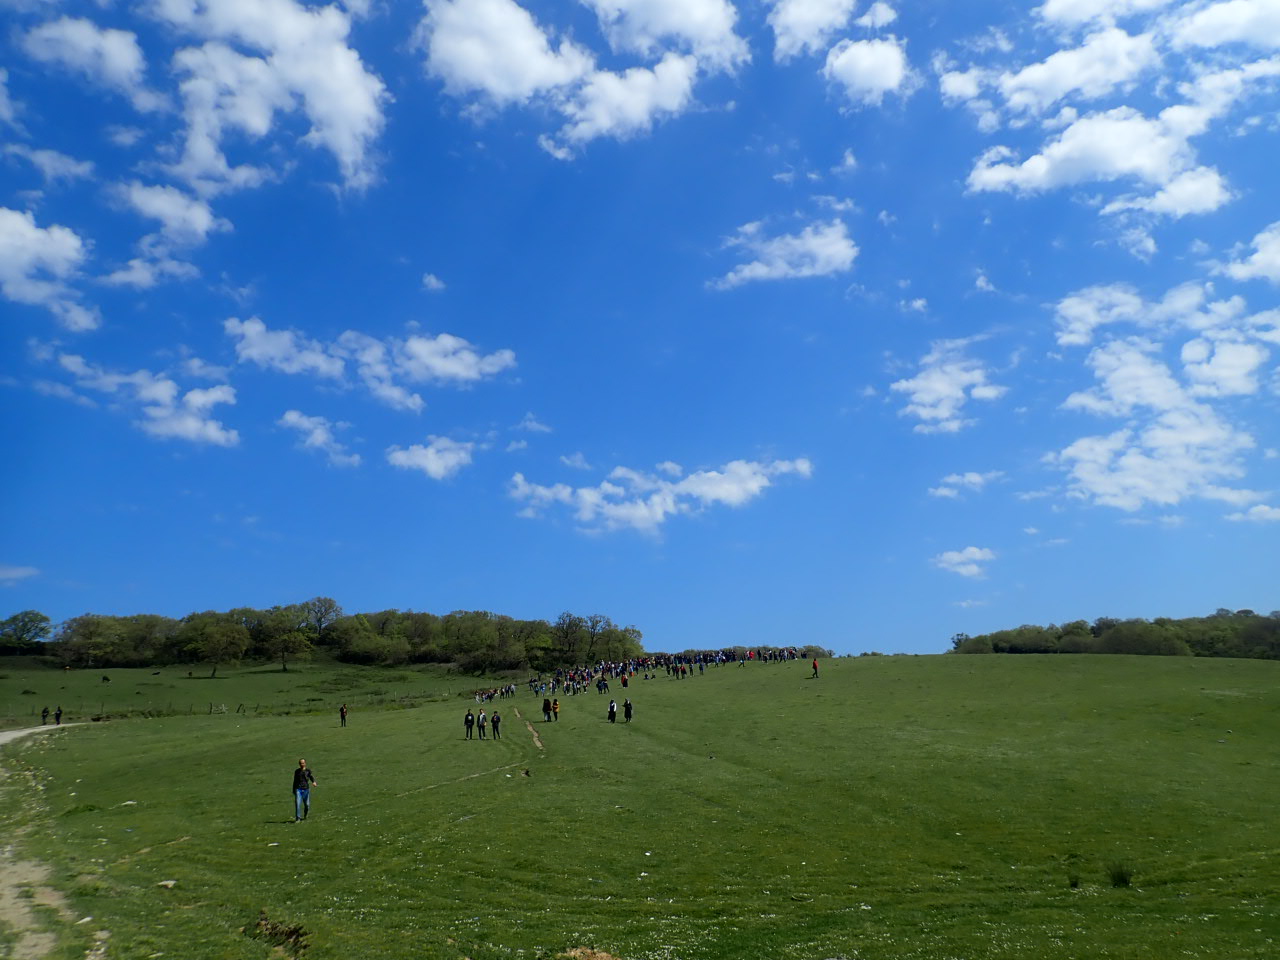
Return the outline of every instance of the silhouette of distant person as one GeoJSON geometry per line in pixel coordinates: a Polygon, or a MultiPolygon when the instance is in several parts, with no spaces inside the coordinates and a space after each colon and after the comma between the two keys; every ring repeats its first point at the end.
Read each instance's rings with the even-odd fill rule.
{"type": "Polygon", "coordinates": [[[629,723],[631,722],[633,714],[633,705],[629,698],[624,700],[623,710],[624,714],[624,722],[629,723]]]}
{"type": "Polygon", "coordinates": [[[345,703],[341,705],[339,713],[340,715],[340,726],[344,728],[347,724],[348,707],[345,703]]]}
{"type": "Polygon", "coordinates": [[[611,723],[616,723],[617,713],[617,706],[616,701],[611,699],[608,708],[608,721],[611,723]]]}
{"type": "Polygon", "coordinates": [[[819,678],[819,663],[817,658],[815,657],[812,662],[812,674],[811,678],[819,678]]]}
{"type": "Polygon", "coordinates": [[[61,706],[59,705],[56,709],[54,714],[55,720],[55,725],[60,725],[63,713],[61,706]]]}
{"type": "Polygon", "coordinates": [[[500,729],[501,719],[499,712],[495,711],[491,718],[491,723],[493,735],[493,739],[501,739],[500,729]]]}
{"type": "Polygon", "coordinates": [[[42,725],[46,725],[50,714],[50,709],[46,706],[42,709],[41,716],[41,721],[42,725]]]}
{"type": "Polygon", "coordinates": [[[469,708],[464,716],[465,735],[465,739],[472,739],[475,722],[475,716],[469,708]]]}

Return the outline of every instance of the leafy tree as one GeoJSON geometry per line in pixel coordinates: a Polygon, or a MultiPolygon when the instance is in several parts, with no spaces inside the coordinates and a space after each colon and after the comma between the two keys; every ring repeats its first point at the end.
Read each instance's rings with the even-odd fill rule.
{"type": "Polygon", "coordinates": [[[179,638],[191,655],[204,662],[212,664],[211,678],[216,677],[218,667],[224,663],[234,663],[242,659],[250,645],[249,629],[230,616],[211,611],[187,616],[179,630],[179,638]]]}
{"type": "Polygon", "coordinates": [[[307,616],[307,621],[315,635],[315,643],[322,646],[326,644],[326,629],[344,614],[342,608],[333,598],[323,597],[316,597],[302,604],[307,616]]]}
{"type": "Polygon", "coordinates": [[[282,671],[287,672],[288,668],[288,663],[291,659],[296,660],[307,659],[311,653],[312,645],[306,634],[297,630],[279,633],[267,640],[266,647],[272,658],[281,661],[282,671]]]}
{"type": "Polygon", "coordinates": [[[0,623],[0,655],[7,654],[29,653],[34,651],[51,635],[52,627],[50,619],[41,612],[34,610],[25,610],[14,614],[0,623]]]}
{"type": "Polygon", "coordinates": [[[58,654],[67,663],[75,666],[96,667],[121,665],[125,659],[124,654],[123,632],[116,618],[92,614],[86,614],[64,622],[55,640],[58,654]]]}

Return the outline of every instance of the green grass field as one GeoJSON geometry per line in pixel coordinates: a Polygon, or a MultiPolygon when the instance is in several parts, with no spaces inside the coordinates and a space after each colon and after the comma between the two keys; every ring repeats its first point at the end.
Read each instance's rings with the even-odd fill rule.
{"type": "MultiPolygon", "coordinates": [[[[470,702],[454,695],[476,682],[427,674],[306,664],[285,675],[257,669],[229,673],[217,703],[308,702],[319,712],[199,714],[92,723],[4,747],[0,829],[18,838],[16,855],[45,862],[71,907],[65,919],[40,911],[59,939],[53,958],[82,958],[104,930],[109,958],[464,958],[551,958],[574,948],[593,948],[623,959],[992,960],[1204,957],[1219,960],[1280,957],[1280,833],[1273,810],[1280,791],[1280,663],[1180,658],[939,656],[830,659],[815,682],[804,663],[720,667],[681,682],[663,677],[612,691],[637,703],[635,723],[608,725],[602,695],[566,697],[560,723],[542,723],[539,695],[494,702],[506,720],[501,742],[465,742],[461,719],[470,702]],[[319,779],[310,820],[293,825],[289,777],[303,755],[319,779]],[[361,707],[399,690],[419,698],[414,709],[361,707]],[[262,910],[281,944],[252,935],[262,910]],[[343,698],[353,707],[349,728],[340,730],[334,710],[343,698]],[[296,924],[308,935],[301,952],[281,932],[296,924]]],[[[87,676],[85,696],[126,700],[151,671],[111,671],[112,684],[87,676]]],[[[43,681],[37,674],[10,671],[0,683],[0,701],[43,681]]]]}

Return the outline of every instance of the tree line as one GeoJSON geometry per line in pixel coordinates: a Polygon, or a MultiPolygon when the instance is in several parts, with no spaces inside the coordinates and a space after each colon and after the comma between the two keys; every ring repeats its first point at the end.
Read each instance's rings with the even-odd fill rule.
{"type": "Polygon", "coordinates": [[[951,653],[970,654],[1007,653],[1091,653],[1280,659],[1280,610],[1263,615],[1247,609],[1233,611],[1221,607],[1213,614],[1205,617],[1140,619],[1099,618],[1091,622],[1079,620],[1059,625],[1027,625],[975,636],[960,633],[952,637],[951,653]]]}
{"type": "Polygon", "coordinates": [[[633,626],[618,627],[607,615],[562,613],[555,621],[518,619],[485,611],[456,611],[445,615],[397,610],[348,614],[330,597],[317,597],[305,602],[263,609],[249,608],[195,612],[179,619],[149,613],[126,616],[83,614],[55,626],[46,615],[34,610],[21,611],[0,623],[0,655],[47,655],[70,667],[130,667],[204,663],[215,675],[219,666],[248,659],[280,662],[282,670],[319,648],[346,662],[365,664],[451,663],[470,673],[520,669],[539,671],[602,660],[619,661],[643,655],[641,631],[633,626]]]}

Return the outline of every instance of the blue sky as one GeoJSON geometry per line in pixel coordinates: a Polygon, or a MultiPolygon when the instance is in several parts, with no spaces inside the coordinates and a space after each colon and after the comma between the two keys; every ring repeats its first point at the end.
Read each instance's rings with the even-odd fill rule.
{"type": "Polygon", "coordinates": [[[486,609],[525,618],[599,612],[643,630],[648,649],[814,641],[838,651],[939,652],[954,633],[1101,616],[1153,617],[1275,607],[1280,470],[1277,435],[1280,255],[1280,0],[1049,0],[1045,3],[663,0],[355,2],[325,6],[288,0],[0,0],[0,260],[5,520],[0,540],[3,612],[168,614],[334,597],[349,611],[486,609]]]}

